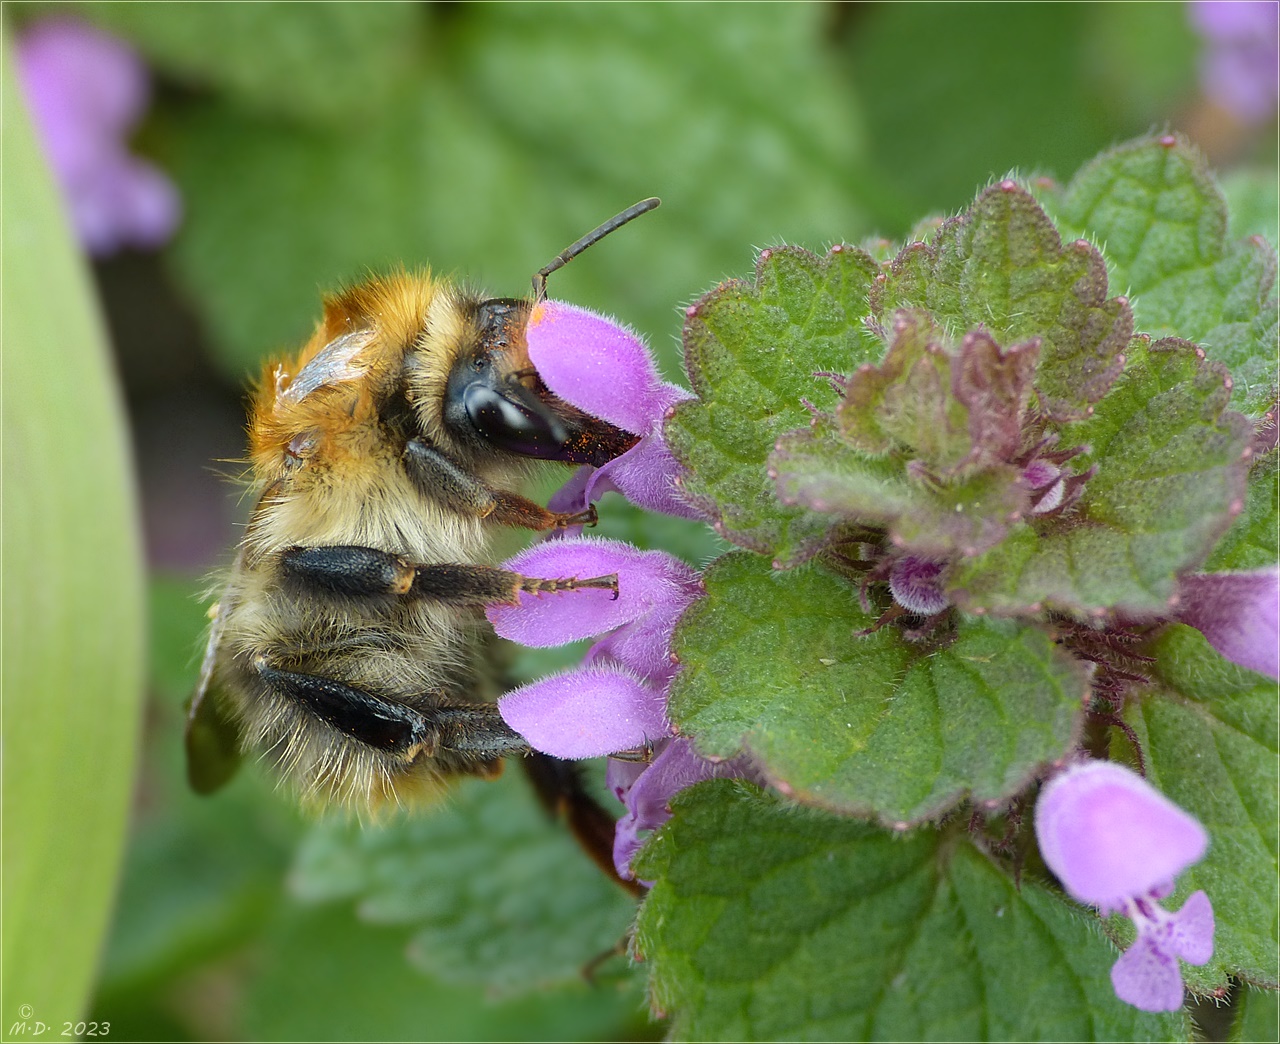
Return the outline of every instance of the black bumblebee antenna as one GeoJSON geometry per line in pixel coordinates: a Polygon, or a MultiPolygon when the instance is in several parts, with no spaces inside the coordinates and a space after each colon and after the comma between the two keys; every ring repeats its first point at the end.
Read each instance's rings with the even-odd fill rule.
{"type": "Polygon", "coordinates": [[[609,234],[634,219],[657,208],[661,201],[656,197],[650,197],[637,203],[616,215],[587,234],[560,253],[547,265],[537,272],[532,279],[535,303],[545,300],[546,294],[546,283],[548,276],[561,268],[584,251],[609,234]]]}

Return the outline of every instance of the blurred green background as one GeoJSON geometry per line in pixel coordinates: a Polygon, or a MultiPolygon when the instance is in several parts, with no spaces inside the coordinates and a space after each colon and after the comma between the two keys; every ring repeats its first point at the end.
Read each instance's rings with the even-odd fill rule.
{"type": "MultiPolygon", "coordinates": [[[[681,310],[720,279],[749,275],[757,248],[785,242],[821,250],[835,242],[901,237],[923,215],[958,210],[984,183],[1013,169],[1065,179],[1098,150],[1156,127],[1185,130],[1238,180],[1275,185],[1276,129],[1236,125],[1202,98],[1195,68],[1201,47],[1182,4],[286,4],[5,4],[11,36],[38,18],[80,16],[131,41],[154,71],[156,97],[134,146],[174,178],[186,212],[176,239],[158,254],[127,252],[92,265],[126,399],[140,488],[150,596],[150,662],[142,744],[123,874],[87,1017],[110,1021],[113,1039],[660,1039],[665,1027],[646,1015],[642,978],[616,960],[595,988],[578,981],[522,994],[486,986],[482,972],[451,967],[448,932],[434,936],[435,955],[406,959],[413,931],[357,910],[348,894],[300,885],[298,845],[315,855],[315,832],[252,766],[213,800],[186,792],[181,761],[182,706],[197,673],[208,574],[227,561],[247,508],[225,477],[239,472],[244,381],[265,354],[294,346],[309,334],[322,290],[393,265],[427,265],[505,296],[525,293],[531,273],[584,231],[639,198],[659,194],[665,204],[553,277],[551,294],[618,316],[649,336],[668,376],[678,380],[681,310]]],[[[609,498],[601,531],[705,561],[718,545],[697,526],[640,516],[609,498]]],[[[518,887],[519,858],[494,844],[495,888],[518,887]]],[[[465,818],[477,799],[466,795],[441,815],[465,818]]],[[[493,897],[474,892],[480,934],[493,897]]],[[[521,671],[543,670],[555,658],[524,656],[521,671]]]]}

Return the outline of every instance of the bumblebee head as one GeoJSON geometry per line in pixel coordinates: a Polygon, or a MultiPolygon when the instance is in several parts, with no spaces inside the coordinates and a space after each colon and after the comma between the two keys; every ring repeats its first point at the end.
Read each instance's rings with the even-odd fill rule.
{"type": "Polygon", "coordinates": [[[633,446],[639,437],[589,415],[550,393],[529,361],[525,334],[532,308],[531,301],[497,298],[475,302],[467,311],[464,346],[450,365],[443,396],[443,422],[453,437],[474,447],[496,450],[531,458],[600,466],[633,446]]]}

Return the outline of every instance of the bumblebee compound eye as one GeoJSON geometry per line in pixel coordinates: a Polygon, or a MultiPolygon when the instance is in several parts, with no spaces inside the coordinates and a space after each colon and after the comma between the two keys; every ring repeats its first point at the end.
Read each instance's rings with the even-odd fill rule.
{"type": "Polygon", "coordinates": [[[638,437],[580,411],[552,395],[538,379],[531,388],[521,379],[536,375],[528,360],[525,333],[530,311],[530,302],[511,299],[491,299],[477,304],[471,317],[474,341],[470,351],[458,357],[450,372],[445,392],[444,418],[451,430],[467,439],[522,456],[573,463],[601,464],[633,446],[638,437]]]}
{"type": "Polygon", "coordinates": [[[469,423],[481,437],[507,451],[536,458],[561,459],[563,447],[568,438],[568,432],[564,424],[521,385],[512,380],[496,387],[480,382],[470,382],[462,390],[462,405],[469,423]]]}

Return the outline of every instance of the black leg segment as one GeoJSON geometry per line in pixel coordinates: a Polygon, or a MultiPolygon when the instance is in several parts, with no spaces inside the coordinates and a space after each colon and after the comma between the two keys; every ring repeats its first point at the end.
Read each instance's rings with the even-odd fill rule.
{"type": "Polygon", "coordinates": [[[525,497],[510,491],[492,488],[465,470],[444,453],[420,439],[414,438],[406,443],[403,459],[407,473],[422,494],[459,512],[473,517],[490,519],[499,524],[536,530],[544,530],[579,525],[594,525],[597,520],[594,508],[581,512],[568,514],[551,512],[525,497]]]}
{"type": "Polygon", "coordinates": [[[464,761],[490,761],[509,754],[529,752],[528,744],[503,721],[494,705],[458,705],[441,701],[421,710],[321,676],[282,670],[270,666],[262,654],[253,661],[260,678],[273,690],[293,700],[334,729],[374,749],[393,755],[413,756],[420,751],[430,756],[444,750],[464,761]]]}
{"type": "Polygon", "coordinates": [[[498,602],[515,603],[519,592],[548,593],[586,588],[602,588],[617,592],[617,575],[591,578],[531,578],[497,567],[443,563],[415,564],[398,555],[372,548],[345,545],[341,546],[292,548],[280,553],[281,569],[287,582],[313,593],[359,598],[386,596],[422,599],[464,605],[484,605],[498,602]]]}

